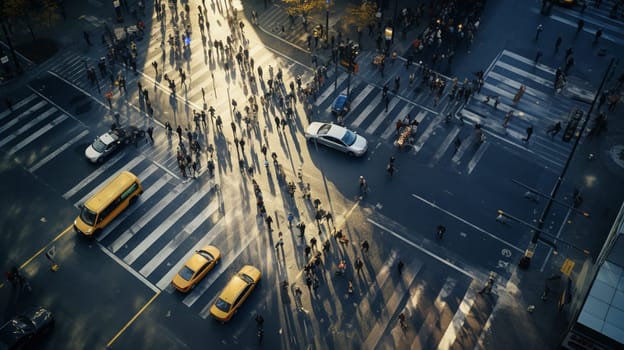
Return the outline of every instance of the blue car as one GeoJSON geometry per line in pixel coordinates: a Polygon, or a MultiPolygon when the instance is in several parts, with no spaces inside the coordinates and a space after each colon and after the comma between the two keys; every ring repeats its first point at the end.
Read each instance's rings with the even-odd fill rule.
{"type": "Polygon", "coordinates": [[[350,102],[346,94],[340,94],[340,95],[336,97],[336,98],[332,104],[332,111],[335,115],[342,116],[344,115],[349,111],[350,107],[350,102]]]}

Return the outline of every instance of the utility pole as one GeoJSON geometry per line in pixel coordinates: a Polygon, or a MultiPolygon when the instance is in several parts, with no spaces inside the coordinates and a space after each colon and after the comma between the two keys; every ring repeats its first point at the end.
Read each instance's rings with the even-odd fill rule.
{"type": "Polygon", "coordinates": [[[577,147],[591,117],[594,108],[615,61],[616,59],[612,58],[603,76],[602,80],[582,126],[576,137],[575,141],[562,170],[549,196],[549,199],[538,221],[537,229],[532,229],[533,234],[529,245],[525,251],[524,255],[520,260],[518,266],[523,269],[527,269],[530,265],[531,260],[534,254],[537,244],[543,229],[545,221],[548,215],[555,198],[562,183],[577,147]]]}

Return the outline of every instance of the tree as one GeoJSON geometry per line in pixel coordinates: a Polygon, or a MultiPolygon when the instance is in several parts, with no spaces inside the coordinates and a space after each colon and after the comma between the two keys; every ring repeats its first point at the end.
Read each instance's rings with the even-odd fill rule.
{"type": "Polygon", "coordinates": [[[33,25],[39,25],[45,27],[49,27],[56,23],[60,18],[59,11],[58,2],[54,0],[4,0],[0,2],[0,15],[10,23],[21,23],[27,27],[33,39],[37,39],[34,34],[33,25]]]}
{"type": "Polygon", "coordinates": [[[326,6],[326,0],[281,0],[286,5],[288,14],[294,16],[300,15],[307,16],[311,12],[317,10],[325,10],[326,6]]]}
{"type": "Polygon", "coordinates": [[[376,3],[371,1],[363,0],[360,5],[355,5],[349,4],[342,19],[345,26],[357,26],[360,30],[364,27],[371,25],[377,24],[377,19],[376,15],[377,11],[377,7],[376,3]]]}

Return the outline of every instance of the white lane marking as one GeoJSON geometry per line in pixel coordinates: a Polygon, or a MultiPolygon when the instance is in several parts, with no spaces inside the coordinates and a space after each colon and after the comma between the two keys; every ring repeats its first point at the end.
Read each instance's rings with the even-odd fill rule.
{"type": "MultiPolygon", "coordinates": [[[[333,94],[334,90],[331,88],[327,88],[320,96],[319,95],[314,103],[314,105],[317,107],[324,103],[327,98],[333,94]]],[[[337,85],[339,86],[346,80],[347,76],[348,75],[342,74],[340,74],[337,79],[338,81],[337,85]]],[[[341,91],[338,93],[346,93],[346,91],[341,91]]],[[[325,84],[331,83],[326,80],[325,84]]],[[[336,84],[332,80],[331,84],[336,84]]]]}
{"type": "Polygon", "coordinates": [[[438,343],[438,350],[446,350],[451,348],[457,338],[458,335],[466,320],[466,317],[469,313],[475,301],[476,295],[473,289],[468,288],[460,304],[444,334],[438,343]]]}
{"type": "Polygon", "coordinates": [[[433,258],[446,265],[460,272],[473,279],[477,278],[474,275],[460,267],[453,264],[441,257],[421,247],[417,244],[411,241],[395,232],[380,224],[371,219],[367,219],[367,221],[381,229],[385,231],[399,239],[433,258]]]}
{"type": "Polygon", "coordinates": [[[510,243],[505,240],[498,237],[479,227],[456,215],[440,207],[436,204],[429,201],[415,194],[412,194],[413,197],[432,207],[437,209],[452,217],[461,222],[473,228],[478,231],[483,233],[496,240],[514,249],[519,252],[524,253],[524,250],[510,243]]]}
{"type": "MultiPolygon", "coordinates": [[[[165,174],[156,181],[156,182],[145,189],[142,195],[140,195],[136,203],[132,207],[128,208],[113,221],[107,225],[103,232],[96,238],[99,242],[103,241],[108,235],[115,231],[116,227],[120,224],[129,216],[140,207],[142,203],[144,203],[169,181],[171,178],[166,174],[165,174]]],[[[156,171],[156,167],[152,165],[143,173],[139,179],[145,179],[148,175],[143,174],[149,170],[151,175],[152,169],[156,171]]]]}
{"type": "Polygon", "coordinates": [[[119,161],[123,156],[122,154],[119,154],[114,157],[110,159],[104,164],[102,165],[88,176],[65,193],[63,194],[63,198],[67,200],[74,195],[86,185],[109,168],[119,161]]]}
{"type": "Polygon", "coordinates": [[[431,165],[435,165],[437,163],[447,150],[449,146],[453,143],[460,131],[460,127],[454,126],[452,130],[449,133],[444,141],[440,146],[434,155],[430,163],[431,165]]]}
{"type": "Polygon", "coordinates": [[[13,111],[9,109],[6,110],[2,112],[0,112],[0,120],[4,119],[4,118],[12,113],[14,111],[19,109],[37,97],[37,95],[33,94],[15,103],[12,107],[13,111]]]}
{"type": "Polygon", "coordinates": [[[463,139],[459,149],[455,152],[451,160],[455,163],[459,165],[461,164],[460,160],[464,153],[470,148],[475,146],[476,139],[476,135],[475,133],[471,133],[468,138],[463,139]]]}
{"type": "Polygon", "coordinates": [[[139,257],[172,227],[183,215],[187,214],[189,209],[193,207],[199,200],[205,197],[208,194],[204,192],[195,192],[189,199],[185,200],[183,205],[179,206],[171,215],[169,215],[165,221],[160,223],[156,229],[155,229],[146,237],[129,253],[125,256],[123,260],[130,265],[135,262],[138,257],[139,257]]]}
{"type": "MultiPolygon", "coordinates": [[[[371,112],[376,109],[378,105],[382,100],[381,94],[377,94],[372,101],[369,98],[366,107],[351,124],[353,128],[358,128],[362,122],[366,119],[371,112]]],[[[370,94],[374,87],[370,84],[365,86],[365,87],[352,102],[351,110],[354,110],[356,106],[370,94]]]]}
{"type": "Polygon", "coordinates": [[[475,153],[473,157],[469,162],[467,166],[468,170],[468,174],[471,174],[474,169],[478,163],[489,146],[491,144],[488,142],[483,142],[480,146],[476,153],[475,153]]]}
{"type": "MultiPolygon", "coordinates": [[[[22,119],[26,117],[31,117],[36,111],[40,109],[44,106],[48,104],[46,101],[39,101],[38,103],[32,106],[27,110],[14,117],[0,128],[0,132],[3,132],[14,126],[16,124],[22,119]]],[[[2,145],[4,144],[3,142],[2,145]]]]}
{"type": "MultiPolygon", "coordinates": [[[[549,246],[548,252],[545,259],[540,268],[540,272],[543,272],[550,257],[553,252],[553,248],[549,246]]],[[[569,207],[565,217],[562,221],[563,223],[567,223],[569,217],[572,212],[573,208],[569,207]]],[[[557,233],[556,238],[559,238],[563,230],[566,226],[567,225],[560,225],[559,229],[557,233]]],[[[557,241],[555,238],[553,241],[555,244],[557,241]]]]}
{"type": "MultiPolygon", "coordinates": [[[[0,140],[0,147],[1,147],[13,140],[19,135],[37,123],[48,117],[50,115],[57,111],[53,106],[26,124],[22,126],[17,130],[13,132],[2,140],[0,140]]],[[[7,123],[1,128],[0,127],[0,132],[4,132],[19,122],[23,117],[19,116],[20,117],[15,118],[7,123]]],[[[40,104],[45,105],[46,103],[45,101],[41,101],[38,105],[40,104]]],[[[24,117],[29,117],[34,113],[30,113],[24,117]]],[[[34,105],[31,109],[35,107],[34,105]]]]}
{"type": "MultiPolygon", "coordinates": [[[[80,199],[74,203],[74,207],[78,207],[83,203],[93,196],[96,192],[100,190],[115,177],[119,174],[119,172],[115,172],[108,177],[94,188],[88,193],[80,199]]],[[[136,157],[126,164],[124,166],[125,169],[131,170],[140,162],[145,158],[141,157],[136,157]]],[[[94,172],[95,173],[98,171],[94,172]]]]}
{"type": "Polygon", "coordinates": [[[40,128],[36,131],[32,133],[17,144],[8,151],[8,155],[13,155],[44,134],[53,128],[61,123],[69,117],[64,114],[62,114],[51,122],[40,128]]]}
{"type": "Polygon", "coordinates": [[[121,235],[112,243],[108,247],[113,253],[117,253],[117,251],[123,247],[134,235],[137,232],[147,224],[151,220],[165,207],[171,203],[176,196],[180,193],[175,188],[170,192],[157,203],[153,207],[140,218],[127,230],[121,235]]]}
{"type": "Polygon", "coordinates": [[[49,154],[38,162],[32,166],[27,170],[30,172],[34,172],[64,151],[72,145],[84,137],[89,134],[89,130],[83,130],[83,131],[62,145],[53,152],[49,154]]]}
{"type": "MultiPolygon", "coordinates": [[[[440,124],[440,118],[433,118],[433,119],[422,133],[422,134],[418,139],[413,146],[414,153],[418,153],[422,148],[428,139],[432,136],[434,128],[440,124]]],[[[422,111],[417,115],[417,119],[420,123],[426,113],[425,111],[422,111]],[[418,116],[421,116],[422,116],[419,121],[418,116]]]]}
{"type": "Polygon", "coordinates": [[[107,255],[116,262],[127,271],[134,276],[145,285],[156,293],[160,292],[159,288],[151,283],[137,272],[134,270],[106,248],[98,242],[98,247],[107,255]]]}
{"type": "MultiPolygon", "coordinates": [[[[401,110],[401,111],[393,116],[389,116],[388,113],[380,113],[378,117],[372,122],[366,130],[366,133],[371,134],[376,130],[383,121],[387,118],[391,119],[402,118],[407,115],[410,110],[415,107],[409,104],[406,104],[401,110]]],[[[389,109],[391,112],[394,107],[393,104],[389,109]]],[[[392,127],[393,122],[391,120],[390,124],[392,127]]]]}
{"type": "Polygon", "coordinates": [[[182,244],[187,237],[194,233],[195,229],[202,223],[206,221],[219,207],[219,200],[214,200],[201,212],[197,215],[193,221],[187,225],[163,248],[149,261],[138,272],[147,277],[174,251],[182,244]]]}

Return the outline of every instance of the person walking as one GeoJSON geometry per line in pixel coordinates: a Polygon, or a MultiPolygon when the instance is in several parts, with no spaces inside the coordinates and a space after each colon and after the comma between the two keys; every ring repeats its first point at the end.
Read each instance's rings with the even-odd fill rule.
{"type": "Polygon", "coordinates": [[[361,244],[361,249],[362,253],[368,253],[369,249],[369,242],[366,240],[364,240],[361,244]]]}
{"type": "Polygon", "coordinates": [[[547,131],[547,133],[551,135],[551,137],[554,137],[561,129],[561,122],[558,121],[550,127],[547,131]]]}
{"type": "Polygon", "coordinates": [[[490,294],[494,285],[496,275],[492,272],[490,272],[490,273],[483,288],[477,293],[481,295],[484,293],[486,293],[490,294]]]}
{"type": "Polygon", "coordinates": [[[522,139],[524,142],[528,142],[533,132],[533,126],[530,126],[526,128],[526,136],[522,139]]]}
{"type": "Polygon", "coordinates": [[[292,223],[294,219],[294,214],[291,212],[290,211],[287,217],[289,228],[292,228],[292,223]]]}
{"type": "Polygon", "coordinates": [[[603,29],[602,28],[598,28],[598,29],[595,33],[595,37],[593,43],[597,43],[598,41],[601,37],[603,33],[603,29]]]}
{"type": "Polygon", "coordinates": [[[155,60],[154,62],[153,60],[152,65],[155,71],[155,74],[157,77],[158,73],[158,64],[155,60]]]}
{"type": "Polygon", "coordinates": [[[152,142],[152,144],[154,143],[153,134],[153,127],[151,126],[150,125],[147,129],[147,133],[151,142],[152,142]]]}
{"type": "Polygon", "coordinates": [[[113,109],[112,108],[112,98],[113,96],[112,91],[109,91],[105,93],[105,97],[109,105],[109,108],[113,109]]]}
{"type": "Polygon", "coordinates": [[[178,134],[179,139],[179,143],[182,143],[182,129],[180,125],[178,125],[176,129],[176,133],[178,134]]]}
{"type": "Polygon", "coordinates": [[[278,234],[278,241],[275,246],[276,249],[282,248],[283,249],[284,242],[283,241],[283,235],[281,231],[279,231],[278,234]]]}
{"type": "Polygon", "coordinates": [[[536,29],[536,33],[535,38],[536,41],[539,40],[539,37],[541,33],[543,30],[543,25],[541,24],[539,24],[536,29]]]}
{"type": "Polygon", "coordinates": [[[444,234],[446,230],[446,227],[443,225],[438,225],[437,228],[437,234],[439,239],[442,239],[444,234]]]}
{"type": "Polygon", "coordinates": [[[461,141],[459,137],[456,137],[455,142],[454,140],[454,145],[455,149],[454,150],[454,155],[458,151],[461,145],[461,141]]]}
{"type": "Polygon", "coordinates": [[[399,275],[401,275],[405,264],[404,263],[403,261],[399,259],[398,263],[397,264],[397,268],[399,275]]]}
{"type": "Polygon", "coordinates": [[[559,52],[558,51],[562,42],[562,37],[560,36],[558,36],[557,40],[556,38],[555,47],[555,52],[559,52]]]}
{"type": "Polygon", "coordinates": [[[271,215],[267,215],[266,219],[265,220],[265,221],[267,225],[268,231],[271,232],[272,230],[271,225],[273,221],[273,217],[272,219],[271,215]]]}
{"type": "Polygon", "coordinates": [[[297,226],[298,230],[299,228],[300,233],[299,237],[303,238],[305,233],[306,226],[304,222],[300,222],[297,226]]]}

